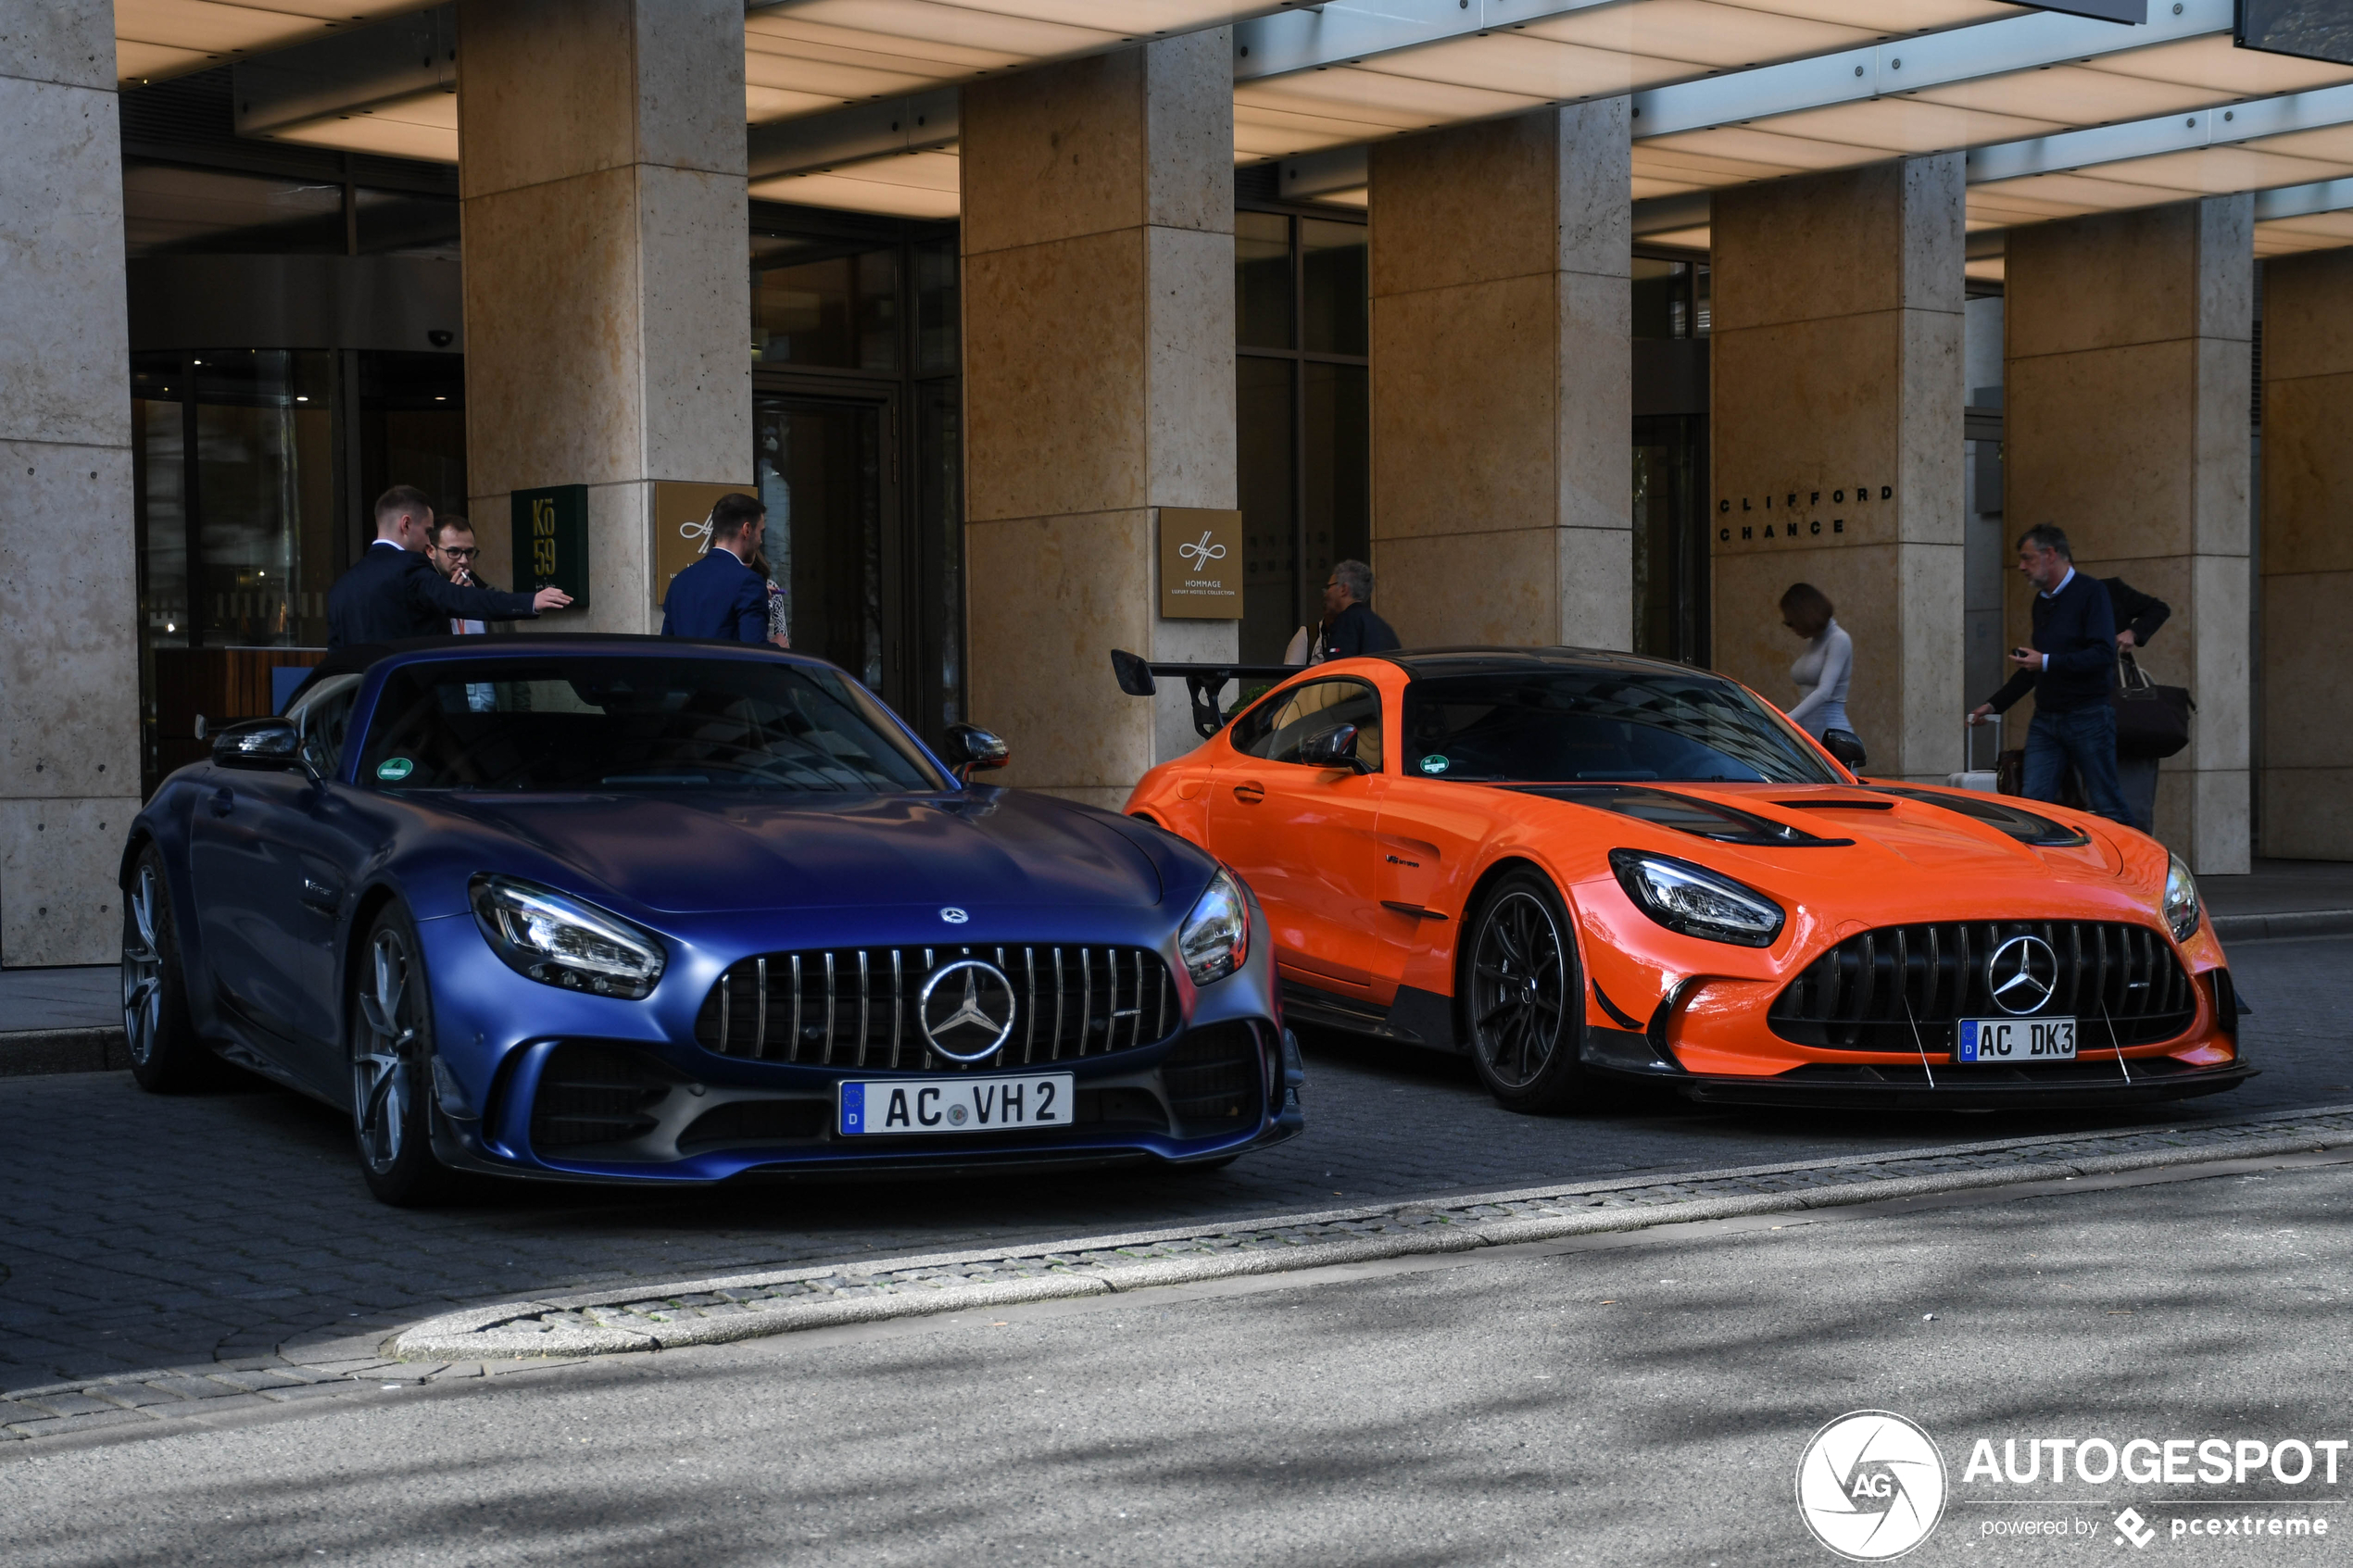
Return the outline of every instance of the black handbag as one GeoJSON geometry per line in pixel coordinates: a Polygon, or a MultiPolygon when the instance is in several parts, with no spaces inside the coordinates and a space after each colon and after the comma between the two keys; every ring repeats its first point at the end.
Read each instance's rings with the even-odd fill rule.
{"type": "Polygon", "coordinates": [[[2117,752],[2122,759],[2165,759],[2183,749],[2189,742],[2190,715],[2196,705],[2186,688],[2156,684],[2129,652],[2119,652],[2119,686],[2110,698],[2116,713],[2117,752]]]}

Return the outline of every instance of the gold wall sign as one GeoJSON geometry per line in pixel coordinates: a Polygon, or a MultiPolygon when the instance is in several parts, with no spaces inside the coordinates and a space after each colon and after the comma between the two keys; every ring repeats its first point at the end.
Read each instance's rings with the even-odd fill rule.
{"type": "Polygon", "coordinates": [[[655,568],[652,580],[652,600],[657,609],[665,602],[671,581],[678,572],[698,561],[709,549],[709,516],[719,497],[730,493],[756,494],[750,484],[654,482],[652,501],[655,568]]]}
{"type": "Polygon", "coordinates": [[[1239,510],[1158,508],[1161,592],[1159,612],[1163,618],[1240,620],[1242,613],[1242,515],[1239,510]]]}
{"type": "Polygon", "coordinates": [[[1770,492],[1759,495],[1718,496],[1716,536],[1718,546],[1751,546],[1761,548],[1767,541],[1804,541],[1813,544],[1843,543],[1893,508],[1894,495],[1893,485],[1866,483],[1770,492]]]}

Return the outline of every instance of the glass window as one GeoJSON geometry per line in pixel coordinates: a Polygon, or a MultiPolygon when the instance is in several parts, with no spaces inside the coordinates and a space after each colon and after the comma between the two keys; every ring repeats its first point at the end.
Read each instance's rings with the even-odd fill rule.
{"type": "Polygon", "coordinates": [[[1638,670],[1499,671],[1420,678],[1406,688],[1404,707],[1406,771],[1466,782],[1625,782],[1661,781],[1832,784],[1840,780],[1792,726],[1734,684],[1705,674],[1638,670]]]}
{"type": "Polygon", "coordinates": [[[754,295],[753,346],[761,364],[890,371],[899,369],[898,250],[892,247],[766,269],[758,272],[754,295]]]}
{"type": "Polygon", "coordinates": [[[1692,336],[1692,282],[1690,264],[1680,261],[1637,256],[1631,258],[1632,336],[1641,339],[1681,339],[1692,336]]]}
{"type": "Polygon", "coordinates": [[[1239,499],[1244,525],[1244,587],[1240,658],[1252,662],[1277,663],[1302,621],[1297,549],[1294,360],[1240,356],[1237,361],[1239,499]]]}
{"type": "Polygon", "coordinates": [[[1363,356],[1368,353],[1368,248],[1365,224],[1302,218],[1300,225],[1304,295],[1304,347],[1311,352],[1363,356]]]}
{"type": "Polygon", "coordinates": [[[1318,619],[1322,612],[1321,590],[1335,560],[1369,558],[1369,431],[1368,370],[1366,366],[1309,361],[1302,366],[1305,384],[1305,580],[1311,601],[1302,608],[1318,619]]]}
{"type": "Polygon", "coordinates": [[[302,736],[305,759],[324,777],[333,778],[346,741],[350,718],[364,675],[358,673],[328,677],[312,685],[288,711],[302,736]]]}
{"type": "Polygon", "coordinates": [[[956,370],[960,358],[959,289],[960,283],[957,241],[951,239],[916,246],[913,252],[914,306],[917,316],[918,346],[916,372],[923,375],[956,370]]]}
{"type": "Polygon", "coordinates": [[[1238,343],[1245,346],[1287,349],[1294,347],[1292,323],[1293,295],[1290,219],[1279,214],[1242,211],[1236,213],[1236,306],[1238,343]]]}
{"type": "Polygon", "coordinates": [[[1263,703],[1236,722],[1234,743],[1237,750],[1272,761],[1301,763],[1300,750],[1309,742],[1346,723],[1357,727],[1356,759],[1377,771],[1381,768],[1382,731],[1378,693],[1371,684],[1352,678],[1305,683],[1263,703]]]}
{"type": "Polygon", "coordinates": [[[123,169],[125,235],[128,256],[203,253],[283,254],[345,254],[348,248],[342,183],[196,169],[129,158],[123,169]]]}
{"type": "Polygon", "coordinates": [[[833,670],[771,660],[648,657],[559,659],[504,656],[414,663],[392,671],[378,702],[359,776],[407,789],[749,791],[830,795],[941,789],[948,784],[868,694],[833,670]]]}
{"type": "Polygon", "coordinates": [[[762,395],[755,398],[754,429],[759,495],[768,512],[765,544],[770,576],[783,588],[791,646],[855,671],[874,688],[885,685],[885,546],[882,406],[872,402],[762,395]]]}
{"type": "Polygon", "coordinates": [[[332,356],[324,352],[222,351],[195,357],[189,367],[195,400],[195,605],[205,646],[324,645],[327,596],[336,573],[332,356]]]}
{"type": "Polygon", "coordinates": [[[455,198],[361,187],[354,192],[357,250],[361,254],[396,254],[459,260],[459,205],[455,198]]]}
{"type": "Polygon", "coordinates": [[[132,394],[134,493],[142,550],[141,566],[142,619],[147,646],[187,647],[191,637],[184,416],[185,366],[178,356],[152,357],[134,366],[132,394]]]}

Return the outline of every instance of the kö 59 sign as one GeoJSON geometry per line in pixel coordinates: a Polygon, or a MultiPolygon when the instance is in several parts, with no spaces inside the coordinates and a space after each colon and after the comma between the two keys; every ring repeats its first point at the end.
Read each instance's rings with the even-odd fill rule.
{"type": "Polygon", "coordinates": [[[584,483],[513,491],[510,501],[513,555],[512,587],[525,594],[552,584],[571,596],[575,610],[588,608],[590,578],[586,520],[587,487],[584,483]]]}

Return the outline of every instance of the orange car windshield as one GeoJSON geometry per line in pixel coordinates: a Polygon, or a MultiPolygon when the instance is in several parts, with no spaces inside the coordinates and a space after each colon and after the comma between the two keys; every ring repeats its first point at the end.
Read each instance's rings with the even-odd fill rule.
{"type": "Polygon", "coordinates": [[[1780,719],[1734,684],[1703,674],[1550,670],[1483,672],[1417,679],[1404,696],[1405,772],[1473,783],[1680,782],[1838,784],[1841,778],[1780,719]]]}

